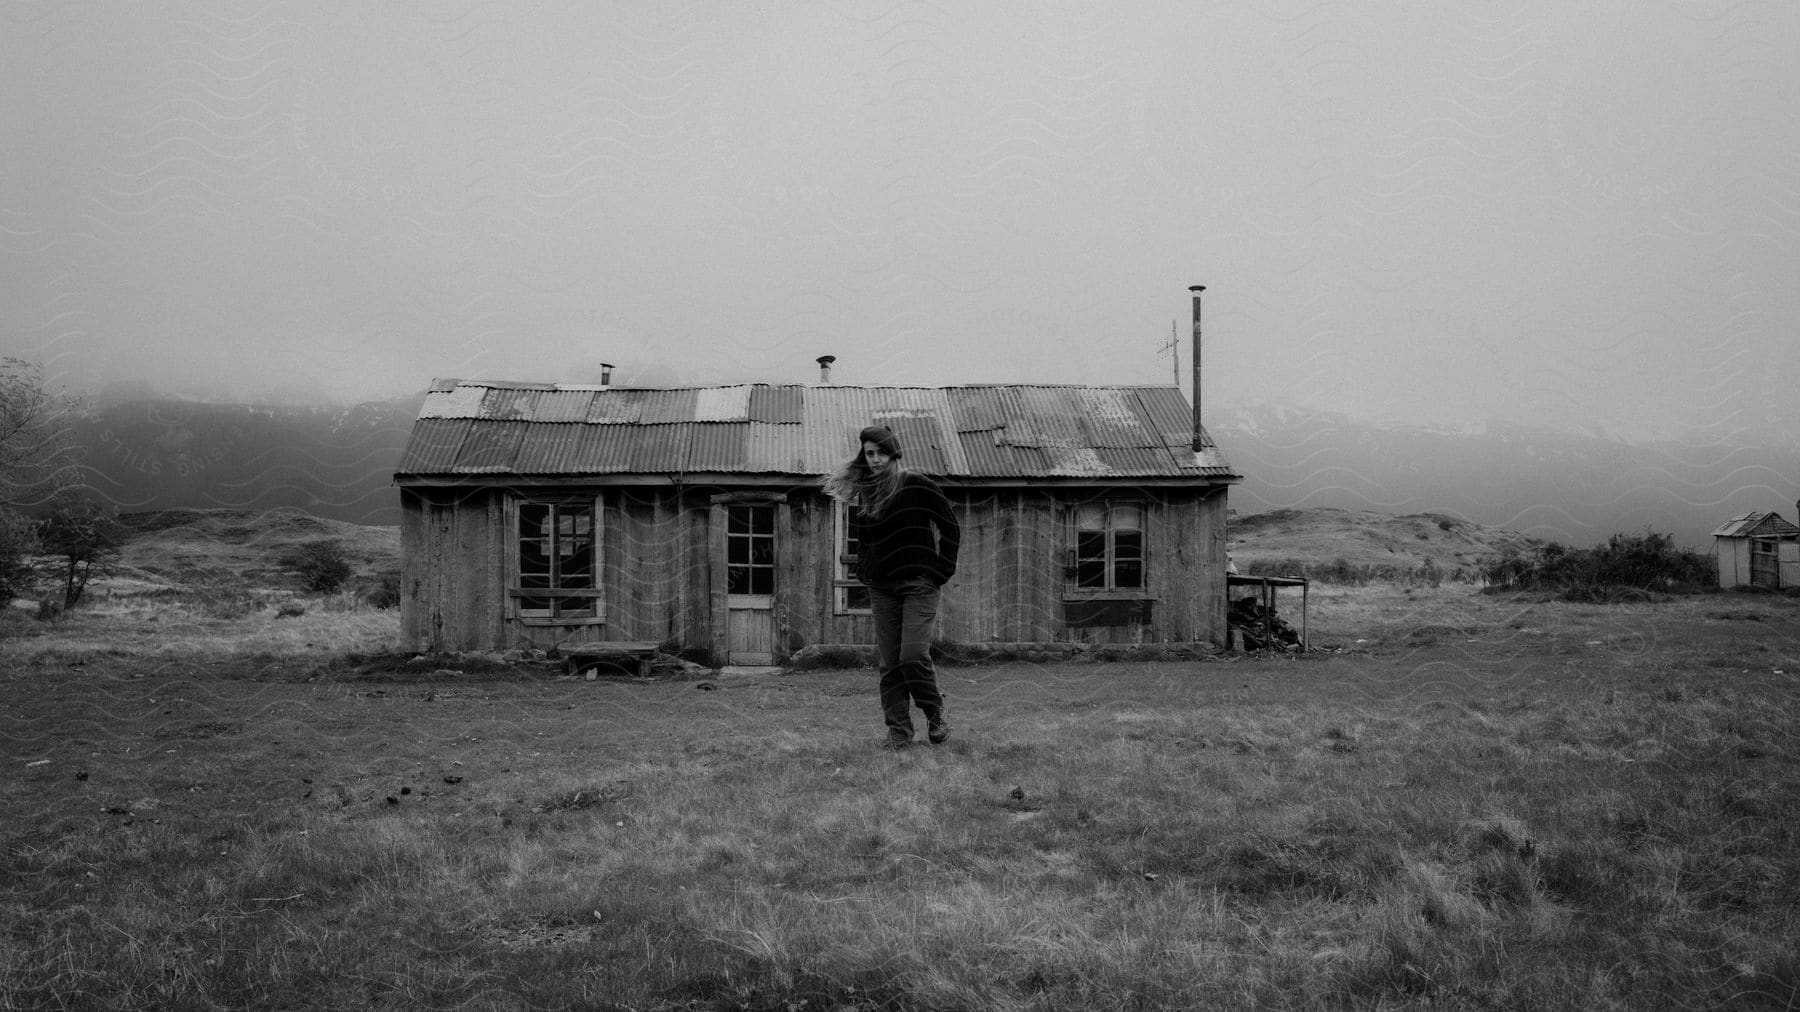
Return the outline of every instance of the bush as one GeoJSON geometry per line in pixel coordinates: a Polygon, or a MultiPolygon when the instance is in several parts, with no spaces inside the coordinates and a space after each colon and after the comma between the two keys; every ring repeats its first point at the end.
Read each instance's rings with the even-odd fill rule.
{"type": "Polygon", "coordinates": [[[397,607],[400,602],[400,573],[389,569],[363,581],[358,589],[358,596],[362,604],[377,610],[387,610],[397,607]]]}
{"type": "Polygon", "coordinates": [[[35,529],[30,520],[14,510],[0,508],[0,608],[17,598],[31,592],[33,573],[29,557],[38,547],[35,529]]]}
{"type": "Polygon", "coordinates": [[[84,496],[78,487],[69,487],[51,497],[49,511],[38,519],[35,530],[40,549],[47,554],[59,557],[57,565],[63,589],[61,607],[64,612],[74,608],[81,602],[87,586],[105,580],[114,570],[128,532],[118,521],[112,509],[100,501],[84,496]]]}
{"type": "Polygon", "coordinates": [[[339,542],[327,540],[307,543],[290,552],[282,561],[298,576],[304,589],[314,593],[331,593],[336,591],[351,577],[353,569],[339,542]]]}
{"type": "Polygon", "coordinates": [[[1377,582],[1413,586],[1424,585],[1438,588],[1444,581],[1465,582],[1474,579],[1474,573],[1463,568],[1446,569],[1430,558],[1416,566],[1401,564],[1353,563],[1340,557],[1326,562],[1295,558],[1273,558],[1245,560],[1238,564],[1242,575],[1260,576],[1303,577],[1315,582],[1349,586],[1362,586],[1377,582]]]}
{"type": "Polygon", "coordinates": [[[1702,553],[1674,548],[1672,536],[1648,531],[1640,535],[1613,534],[1606,543],[1585,549],[1570,549],[1554,542],[1540,545],[1525,553],[1514,552],[1482,562],[1481,573],[1486,582],[1498,589],[1554,589],[1568,599],[1597,602],[1643,599],[1642,592],[1693,592],[1713,585],[1714,562],[1702,553]],[[1621,590],[1636,590],[1641,594],[1623,594],[1621,590]]]}

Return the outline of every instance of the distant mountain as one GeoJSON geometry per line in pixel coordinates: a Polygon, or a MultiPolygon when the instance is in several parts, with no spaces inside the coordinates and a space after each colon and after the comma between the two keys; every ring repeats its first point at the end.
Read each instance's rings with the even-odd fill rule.
{"type": "MultiPolygon", "coordinates": [[[[1800,487],[1800,443],[1756,449],[1708,441],[1641,443],[1519,426],[1491,426],[1456,432],[1359,422],[1341,415],[1276,405],[1261,405],[1208,415],[1208,429],[1245,481],[1231,492],[1231,507],[1242,515],[1284,508],[1332,507],[1392,514],[1442,514],[1575,546],[1595,544],[1618,532],[1671,534],[1682,547],[1710,548],[1709,531],[1731,516],[1758,508],[1792,516],[1800,487]]],[[[147,396],[91,406],[75,418],[70,433],[85,448],[90,483],[126,511],[178,508],[299,509],[315,516],[361,524],[397,524],[399,498],[390,482],[423,397],[414,396],[344,408],[207,404],[147,396]]]]}
{"type": "Polygon", "coordinates": [[[1264,404],[1207,417],[1208,430],[1245,481],[1231,491],[1231,507],[1242,514],[1287,507],[1334,507],[1394,514],[1441,513],[1573,546],[1595,545],[1614,533],[1641,533],[1647,529],[1673,536],[1679,546],[1711,550],[1710,531],[1732,516],[1757,508],[1792,515],[1800,488],[1800,440],[1782,446],[1746,447],[1710,441],[1636,443],[1524,426],[1491,425],[1458,432],[1357,422],[1342,415],[1264,404]]]}

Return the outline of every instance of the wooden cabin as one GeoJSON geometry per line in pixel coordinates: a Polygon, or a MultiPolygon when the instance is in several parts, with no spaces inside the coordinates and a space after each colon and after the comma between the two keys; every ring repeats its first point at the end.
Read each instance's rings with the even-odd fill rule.
{"type": "Polygon", "coordinates": [[[940,387],[753,385],[668,389],[442,380],[432,384],[394,477],[402,498],[402,632],[411,649],[436,652],[640,641],[710,664],[781,663],[807,644],[872,644],[868,592],[853,579],[844,508],[821,493],[818,479],[858,453],[857,433],[872,422],[890,426],[899,436],[906,465],[939,481],[964,527],[958,572],[942,593],[938,635],[964,644],[1072,641],[1127,643],[1226,642],[1226,501],[1235,474],[1176,387],[991,385],[940,387]]]}
{"type": "Polygon", "coordinates": [[[1743,586],[1761,587],[1772,590],[1800,586],[1800,528],[1773,512],[1751,511],[1731,519],[1713,531],[1720,587],[1726,589],[1743,586]]]}

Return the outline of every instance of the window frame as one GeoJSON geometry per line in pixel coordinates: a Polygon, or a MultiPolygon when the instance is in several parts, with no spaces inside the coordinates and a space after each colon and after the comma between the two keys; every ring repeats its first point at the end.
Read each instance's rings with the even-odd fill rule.
{"type": "MultiPolygon", "coordinates": [[[[605,624],[603,509],[598,495],[514,494],[507,498],[506,518],[509,618],[523,625],[565,627],[605,624]],[[525,586],[526,568],[525,548],[527,512],[534,507],[548,507],[547,519],[553,519],[548,537],[551,547],[546,554],[549,562],[548,587],[525,586]],[[567,509],[569,517],[579,517],[583,511],[587,517],[588,586],[561,586],[557,563],[567,553],[560,551],[564,537],[574,538],[579,532],[579,523],[571,524],[571,533],[565,536],[561,520],[567,509]],[[541,609],[527,606],[528,600],[548,599],[550,607],[541,609]]],[[[542,535],[531,540],[546,540],[542,535]]]]}
{"type": "Polygon", "coordinates": [[[724,509],[727,597],[775,597],[778,579],[778,542],[780,522],[779,502],[758,499],[734,501],[721,504],[724,509]],[[753,521],[748,530],[735,533],[732,529],[734,511],[745,510],[747,519],[762,516],[768,523],[768,530],[756,530],[753,521]],[[731,589],[732,570],[742,567],[747,587],[740,590],[731,589]],[[739,542],[745,546],[745,560],[733,562],[734,546],[739,542]],[[767,543],[767,561],[758,559],[756,549],[758,543],[767,543]],[[767,589],[760,591],[756,589],[758,573],[766,575],[767,589]]]}
{"type": "Polygon", "coordinates": [[[1067,511],[1066,534],[1065,595],[1071,597],[1137,599],[1151,598],[1150,585],[1151,579],[1150,510],[1148,501],[1138,497],[1104,497],[1070,504],[1067,511]],[[1082,528],[1082,509],[1097,508],[1102,511],[1103,544],[1098,562],[1103,579],[1102,584],[1085,586],[1081,584],[1083,565],[1093,563],[1092,554],[1084,557],[1081,546],[1082,534],[1093,530],[1082,528]],[[1138,575],[1136,585],[1119,586],[1120,564],[1136,561],[1138,575]],[[1121,555],[1118,533],[1132,530],[1138,535],[1134,558],[1129,554],[1121,555]],[[1115,516],[1128,508],[1136,513],[1136,527],[1115,526],[1115,516]]]}
{"type": "Polygon", "coordinates": [[[868,589],[855,575],[856,553],[850,551],[850,511],[856,507],[833,499],[834,530],[833,537],[833,606],[835,615],[871,615],[873,611],[868,589]]]}

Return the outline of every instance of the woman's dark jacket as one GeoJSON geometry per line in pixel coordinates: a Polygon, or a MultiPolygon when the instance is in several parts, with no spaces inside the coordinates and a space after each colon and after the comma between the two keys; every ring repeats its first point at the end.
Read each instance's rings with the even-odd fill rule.
{"type": "Polygon", "coordinates": [[[909,471],[888,509],[879,517],[869,518],[858,511],[852,514],[850,531],[858,544],[856,577],[866,585],[891,586],[908,580],[922,578],[941,587],[956,571],[961,536],[960,527],[941,488],[931,478],[909,471]]]}

